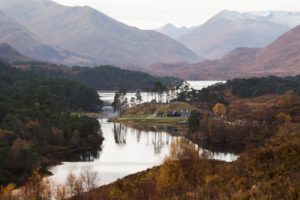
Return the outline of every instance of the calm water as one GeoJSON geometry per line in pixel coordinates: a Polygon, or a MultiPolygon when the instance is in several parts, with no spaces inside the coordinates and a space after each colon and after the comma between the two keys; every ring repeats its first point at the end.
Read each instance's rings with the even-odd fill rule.
{"type": "Polygon", "coordinates": [[[227,81],[187,81],[193,89],[198,90],[200,90],[208,86],[213,85],[217,83],[224,83],[227,81]]]}
{"type": "MultiPolygon", "coordinates": [[[[223,83],[226,81],[187,81],[190,85],[190,87],[195,89],[197,90],[201,90],[201,89],[211,85],[213,85],[217,83],[223,83]]],[[[115,92],[116,91],[99,91],[99,94],[102,100],[106,102],[112,102],[114,98],[115,92]]],[[[141,92],[141,95],[144,102],[149,102],[154,99],[154,96],[152,96],[148,93],[144,92],[141,92]]],[[[131,92],[128,92],[127,95],[128,100],[132,99],[131,98],[131,97],[135,97],[135,93],[131,92]]]]}
{"type": "MultiPolygon", "coordinates": [[[[163,160],[169,153],[171,142],[182,136],[175,136],[163,130],[142,131],[122,124],[108,122],[106,118],[101,118],[100,121],[103,133],[105,139],[98,157],[90,159],[90,162],[65,162],[61,165],[53,167],[50,170],[54,175],[50,177],[50,180],[57,184],[64,183],[66,178],[70,173],[79,174],[82,169],[86,167],[90,167],[94,170],[98,172],[101,179],[99,185],[107,184],[112,182],[127,175],[138,172],[157,165],[161,164],[163,160]]],[[[227,161],[229,162],[237,159],[237,155],[226,153],[215,153],[199,148],[200,153],[205,153],[209,158],[214,159],[227,161]]],[[[113,98],[113,93],[109,93],[101,93],[102,99],[107,101],[111,101],[111,95],[113,98]]],[[[104,112],[110,117],[113,115],[111,107],[105,107],[104,112]]]]}

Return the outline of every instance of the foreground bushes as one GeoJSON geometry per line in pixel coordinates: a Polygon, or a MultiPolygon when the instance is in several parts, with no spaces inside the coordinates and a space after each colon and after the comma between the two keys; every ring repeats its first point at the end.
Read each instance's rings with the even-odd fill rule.
{"type": "Polygon", "coordinates": [[[206,160],[199,157],[193,146],[189,146],[187,143],[177,144],[173,144],[172,152],[170,157],[166,158],[165,162],[161,167],[152,169],[138,174],[129,176],[110,185],[102,187],[95,191],[90,193],[96,199],[175,199],[279,199],[300,199],[300,181],[299,177],[300,167],[300,132],[299,126],[291,127],[284,126],[280,128],[274,138],[263,146],[255,150],[249,150],[240,156],[238,160],[232,163],[226,163],[206,160]]]}
{"type": "Polygon", "coordinates": [[[84,193],[91,190],[95,189],[99,183],[100,179],[99,175],[89,167],[87,167],[82,169],[80,175],[69,174],[64,184],[60,185],[56,185],[51,183],[48,179],[44,179],[39,173],[39,169],[35,169],[32,175],[24,185],[20,188],[16,189],[16,187],[14,184],[10,184],[5,187],[0,188],[0,199],[3,200],[53,200],[51,199],[62,200],[68,199],[74,197],[75,200],[90,199],[88,193],[84,198],[84,193]]]}

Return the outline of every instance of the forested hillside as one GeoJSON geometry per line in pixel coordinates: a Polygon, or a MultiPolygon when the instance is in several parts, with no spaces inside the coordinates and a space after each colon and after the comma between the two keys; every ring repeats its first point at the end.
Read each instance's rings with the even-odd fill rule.
{"type": "Polygon", "coordinates": [[[128,176],[109,185],[103,186],[98,189],[86,194],[86,196],[92,199],[105,199],[112,200],[116,199],[125,200],[154,199],[152,200],[171,199],[185,200],[188,199],[212,199],[216,200],[231,199],[299,199],[300,192],[299,179],[299,170],[300,164],[299,159],[296,155],[300,154],[300,138],[299,127],[281,127],[274,138],[263,146],[254,150],[249,150],[240,156],[238,160],[232,163],[227,163],[210,160],[199,156],[199,152],[192,146],[186,142],[178,142],[174,144],[170,156],[166,158],[162,166],[153,168],[133,175],[128,176]]]}
{"type": "Polygon", "coordinates": [[[162,165],[136,174],[130,175],[111,184],[103,186],[86,194],[87,197],[97,199],[152,199],[156,200],[165,199],[249,199],[299,199],[300,195],[299,178],[299,172],[300,162],[299,158],[300,148],[300,136],[299,127],[300,115],[299,76],[282,78],[273,76],[263,78],[235,79],[223,84],[219,84],[200,90],[184,90],[175,101],[187,102],[196,108],[188,119],[188,130],[185,135],[190,141],[185,140],[173,141],[170,153],[162,165]],[[199,157],[199,150],[189,142],[197,143],[200,147],[215,152],[234,152],[239,153],[239,158],[235,161],[228,163],[209,159],[209,153],[204,151],[199,157]]]}
{"type": "Polygon", "coordinates": [[[79,111],[97,111],[101,109],[102,103],[99,99],[97,92],[93,89],[74,81],[66,80],[57,80],[48,78],[44,78],[35,74],[17,69],[0,62],[0,185],[11,183],[21,184],[30,176],[34,168],[39,168],[44,171],[48,165],[61,160],[56,157],[59,152],[75,151],[79,148],[92,147],[98,148],[102,140],[99,121],[85,117],[72,116],[70,112],[79,111]]]}
{"type": "Polygon", "coordinates": [[[143,90],[152,88],[155,82],[161,82],[164,86],[168,86],[171,83],[177,85],[182,81],[178,78],[168,77],[160,77],[152,76],[146,73],[137,71],[131,71],[111,66],[99,66],[94,68],[80,67],[71,67],[73,68],[66,67],[49,65],[49,66],[42,65],[36,64],[31,64],[30,70],[35,73],[46,77],[57,78],[62,78],[66,79],[75,80],[85,84],[98,90],[117,90],[121,89],[132,90],[141,89],[143,90]]]}

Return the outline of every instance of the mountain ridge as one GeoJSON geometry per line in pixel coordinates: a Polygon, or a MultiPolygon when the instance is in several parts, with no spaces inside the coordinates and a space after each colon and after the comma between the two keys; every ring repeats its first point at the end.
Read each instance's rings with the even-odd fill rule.
{"type": "Polygon", "coordinates": [[[57,48],[61,48],[92,59],[98,64],[130,65],[141,66],[158,62],[174,62],[181,61],[194,62],[198,61],[198,56],[180,43],[162,34],[155,31],[146,31],[130,26],[128,26],[88,6],[80,7],[75,7],[63,6],[53,1],[17,0],[0,0],[0,9],[5,11],[5,13],[26,26],[36,34],[42,37],[43,40],[57,48]]]}
{"type": "Polygon", "coordinates": [[[182,36],[190,32],[196,28],[197,27],[191,27],[189,28],[185,26],[178,27],[170,23],[168,23],[163,26],[159,28],[158,28],[154,30],[157,31],[166,35],[174,39],[177,39],[182,36]]]}
{"type": "Polygon", "coordinates": [[[32,61],[31,59],[23,55],[16,50],[8,44],[6,43],[0,43],[0,60],[6,62],[10,63],[13,62],[28,62],[32,61]]]}
{"type": "MultiPolygon", "coordinates": [[[[280,19],[288,18],[289,12],[272,12],[268,16],[255,15],[248,12],[246,13],[241,13],[236,11],[224,10],[211,18],[206,22],[189,33],[182,36],[178,39],[181,43],[190,48],[200,56],[212,60],[221,58],[228,53],[233,50],[240,47],[261,48],[267,46],[284,33],[293,28],[292,24],[284,23],[279,23],[280,19]],[[280,13],[285,13],[280,15],[280,13]]],[[[300,25],[300,13],[294,12],[298,14],[293,23],[300,25]]]]}
{"type": "Polygon", "coordinates": [[[199,79],[202,80],[224,80],[242,77],[266,76],[270,75],[283,76],[287,76],[300,74],[300,27],[299,25],[281,36],[265,48],[238,48],[225,55],[223,58],[214,60],[208,60],[203,62],[192,64],[179,64],[176,66],[172,65],[157,65],[153,67],[154,73],[162,74],[172,76],[176,76],[188,80],[192,79],[195,80],[199,79]],[[170,66],[174,67],[172,71],[170,66]]]}
{"type": "Polygon", "coordinates": [[[43,60],[49,62],[57,63],[60,62],[66,64],[72,64],[72,58],[75,62],[80,61],[85,59],[83,58],[72,55],[68,52],[60,49],[54,48],[45,43],[36,35],[29,30],[24,26],[13,19],[0,10],[0,43],[7,43],[22,54],[28,57],[39,60],[43,60]]]}

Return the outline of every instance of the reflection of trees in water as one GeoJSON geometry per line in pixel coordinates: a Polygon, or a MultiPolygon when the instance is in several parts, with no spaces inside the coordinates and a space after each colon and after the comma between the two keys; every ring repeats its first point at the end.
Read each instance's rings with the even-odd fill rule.
{"type": "Polygon", "coordinates": [[[141,138],[141,131],[136,129],[137,139],[138,144],[139,143],[141,138]]]}
{"type": "Polygon", "coordinates": [[[93,160],[99,158],[101,150],[101,146],[97,146],[99,147],[94,147],[86,149],[84,148],[77,152],[71,152],[63,155],[60,159],[63,159],[64,161],[75,162],[81,161],[84,162],[88,162],[95,161],[93,160]]]}
{"type": "Polygon", "coordinates": [[[123,145],[127,143],[127,132],[131,134],[135,135],[137,144],[138,143],[145,142],[145,145],[149,145],[153,146],[155,155],[156,154],[160,154],[162,150],[165,146],[169,146],[172,142],[172,140],[173,136],[163,130],[158,130],[157,126],[156,126],[150,130],[149,129],[143,130],[139,128],[132,127],[128,127],[124,124],[115,123],[113,129],[114,133],[115,143],[118,144],[123,145]],[[146,140],[147,141],[143,141],[141,140],[146,140]]]}
{"type": "Polygon", "coordinates": [[[170,137],[172,137],[168,134],[166,134],[162,132],[153,132],[152,137],[152,143],[154,147],[154,153],[157,154],[161,153],[162,148],[166,145],[168,145],[170,141],[170,137]]]}
{"type": "Polygon", "coordinates": [[[94,153],[90,151],[86,152],[83,152],[80,156],[80,161],[82,161],[89,162],[94,161],[95,156],[97,159],[97,155],[99,155],[99,154],[98,152],[96,156],[92,154],[94,153]]]}
{"type": "Polygon", "coordinates": [[[173,136],[180,136],[184,135],[185,132],[186,134],[186,129],[183,128],[179,126],[167,125],[160,125],[162,124],[157,125],[153,124],[130,124],[129,126],[134,129],[147,132],[147,131],[152,132],[166,132],[173,136]]]}
{"type": "Polygon", "coordinates": [[[115,142],[118,144],[126,144],[127,127],[125,124],[124,124],[114,124],[114,134],[115,142]]]}
{"type": "Polygon", "coordinates": [[[231,143],[213,142],[209,142],[205,141],[207,142],[202,142],[200,143],[201,147],[209,150],[213,152],[225,153],[234,154],[238,154],[242,153],[245,149],[245,145],[243,144],[235,143],[231,143]]]}

